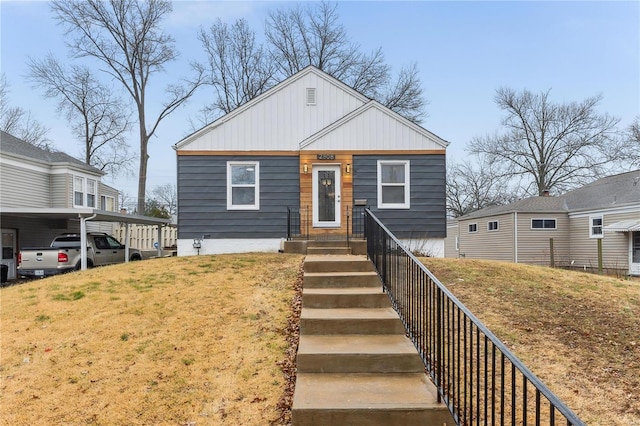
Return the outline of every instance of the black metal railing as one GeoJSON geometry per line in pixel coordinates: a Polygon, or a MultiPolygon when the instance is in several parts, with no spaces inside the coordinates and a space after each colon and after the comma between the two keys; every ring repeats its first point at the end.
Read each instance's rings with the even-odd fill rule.
{"type": "MultiPolygon", "coordinates": [[[[299,239],[310,240],[310,230],[313,226],[312,221],[312,214],[311,207],[307,206],[293,206],[287,207],[287,240],[299,239]]],[[[339,230],[331,234],[337,238],[342,238],[346,237],[347,241],[351,238],[364,238],[365,206],[346,206],[342,213],[342,221],[346,221],[346,231],[341,233],[339,230]]]]}
{"type": "Polygon", "coordinates": [[[368,256],[374,264],[383,282],[383,286],[406,328],[408,335],[421,355],[427,372],[438,389],[440,401],[446,405],[457,425],[508,425],[549,424],[584,425],[582,421],[556,396],[417,259],[413,254],[406,250],[400,242],[373,214],[370,210],[366,208],[365,223],[368,256]]]}

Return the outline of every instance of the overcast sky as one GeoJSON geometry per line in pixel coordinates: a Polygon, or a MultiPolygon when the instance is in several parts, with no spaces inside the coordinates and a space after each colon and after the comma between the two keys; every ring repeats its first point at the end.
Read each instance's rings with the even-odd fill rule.
{"type": "MultiPolygon", "coordinates": [[[[465,156],[464,146],[474,137],[498,132],[502,113],[494,104],[495,89],[502,86],[537,92],[551,90],[551,99],[558,102],[579,101],[600,93],[603,97],[599,110],[621,118],[621,126],[627,126],[640,111],[640,2],[592,1],[586,2],[528,1],[464,2],[460,1],[368,2],[340,2],[338,11],[349,36],[367,52],[382,47],[387,62],[397,71],[401,65],[416,62],[420,70],[424,91],[429,102],[428,115],[422,126],[451,143],[447,154],[456,160],[465,156]]],[[[1,69],[10,85],[10,104],[32,111],[33,116],[51,129],[49,136],[56,148],[79,157],[80,147],[71,137],[65,119],[57,115],[56,101],[43,99],[42,91],[34,89],[26,81],[28,56],[41,60],[49,51],[61,59],[68,59],[62,29],[54,22],[48,3],[43,1],[2,1],[0,5],[1,23],[1,69]]],[[[259,37],[263,37],[264,22],[270,10],[294,6],[293,2],[217,2],[204,1],[175,1],[173,14],[166,20],[165,30],[175,38],[180,60],[168,67],[165,75],[154,76],[151,87],[157,95],[153,100],[160,102],[164,84],[189,73],[189,60],[204,60],[204,53],[196,37],[199,27],[209,27],[217,17],[230,23],[239,18],[246,18],[259,37]]],[[[188,121],[207,101],[213,89],[203,88],[187,105],[165,120],[150,143],[148,190],[165,183],[176,183],[176,159],[172,146],[192,130],[188,121]]],[[[132,195],[137,194],[137,180],[123,177],[113,180],[107,177],[104,182],[132,195]]],[[[129,137],[133,150],[138,151],[135,130],[129,137]]]]}

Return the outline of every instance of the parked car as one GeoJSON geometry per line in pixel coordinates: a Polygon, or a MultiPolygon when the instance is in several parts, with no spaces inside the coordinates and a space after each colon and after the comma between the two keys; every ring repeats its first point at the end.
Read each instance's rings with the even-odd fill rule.
{"type": "MultiPolygon", "coordinates": [[[[54,238],[49,247],[25,248],[19,251],[17,273],[21,277],[45,277],[81,269],[81,257],[80,234],[64,234],[54,238]]],[[[112,236],[105,233],[92,232],[87,234],[87,268],[125,262],[125,246],[118,241],[112,236]]],[[[129,261],[142,260],[143,256],[140,250],[129,248],[129,261]]]]}

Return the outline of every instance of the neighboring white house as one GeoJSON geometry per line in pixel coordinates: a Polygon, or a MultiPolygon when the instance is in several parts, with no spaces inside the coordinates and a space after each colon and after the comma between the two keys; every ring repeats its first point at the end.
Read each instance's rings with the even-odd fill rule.
{"type": "Polygon", "coordinates": [[[39,148],[0,130],[0,217],[2,237],[2,263],[8,267],[8,279],[16,279],[17,256],[21,247],[46,246],[60,233],[80,232],[84,224],[86,231],[93,231],[113,233],[115,224],[119,222],[153,224],[157,227],[166,224],[167,220],[126,215],[118,213],[118,191],[102,182],[103,172],[62,152],[51,152],[39,148]]]}
{"type": "Polygon", "coordinates": [[[603,269],[614,273],[640,275],[640,170],[606,177],[557,197],[532,197],[506,205],[489,207],[460,217],[449,223],[445,256],[490,259],[521,263],[548,265],[553,261],[554,265],[593,271],[599,268],[599,249],[603,269]]]}

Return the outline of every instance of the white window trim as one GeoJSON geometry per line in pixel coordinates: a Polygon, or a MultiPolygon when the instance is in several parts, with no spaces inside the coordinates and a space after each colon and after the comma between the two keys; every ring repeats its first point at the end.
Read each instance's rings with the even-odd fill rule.
{"type": "Polygon", "coordinates": [[[477,223],[469,223],[467,227],[468,231],[468,233],[477,233],[478,231],[478,227],[477,223]],[[475,225],[475,231],[471,231],[470,228],[473,225],[475,225]]]}
{"type": "Polygon", "coordinates": [[[604,230],[604,215],[600,214],[601,215],[590,215],[589,218],[589,238],[602,239],[604,235],[603,228],[604,230]],[[593,223],[593,219],[599,219],[601,220],[601,224],[600,226],[601,230],[600,234],[594,234],[593,231],[594,226],[593,223]]]}
{"type": "Polygon", "coordinates": [[[410,160],[377,160],[377,203],[378,209],[410,209],[410,160]],[[382,165],[405,165],[405,182],[402,184],[385,184],[385,186],[404,186],[404,195],[405,203],[382,203],[382,173],[381,171],[382,165]]]}
{"type": "Polygon", "coordinates": [[[97,204],[100,196],[99,191],[99,180],[92,177],[85,176],[79,175],[72,175],[72,203],[73,207],[82,207],[97,208],[97,204]],[[83,198],[81,205],[76,203],[75,193],[78,192],[82,192],[83,198]],[[94,195],[94,206],[88,206],[88,195],[94,195]],[[94,192],[89,194],[89,183],[90,181],[94,183],[94,192]],[[82,181],[81,188],[77,191],[76,184],[76,179],[80,180],[82,181]]]}
{"type": "Polygon", "coordinates": [[[116,206],[115,197],[106,195],[101,195],[100,198],[100,209],[106,211],[116,211],[116,206]],[[106,206],[108,198],[112,200],[113,210],[107,210],[106,206]]]}
{"type": "Polygon", "coordinates": [[[487,231],[490,232],[495,232],[499,231],[499,221],[497,220],[487,221],[487,231]],[[496,224],[496,228],[494,229],[490,229],[489,226],[490,223],[494,223],[496,224]]]}
{"type": "Polygon", "coordinates": [[[458,251],[459,251],[459,237],[457,234],[455,237],[455,250],[458,251]]]}
{"type": "Polygon", "coordinates": [[[227,161],[227,210],[260,210],[260,184],[259,161],[227,161]],[[254,198],[256,203],[252,205],[236,205],[232,204],[232,175],[231,171],[233,166],[239,166],[237,165],[253,166],[255,170],[255,185],[236,185],[236,187],[254,187],[255,193],[254,198]]]}
{"type": "Polygon", "coordinates": [[[531,230],[540,231],[546,231],[557,230],[557,219],[555,218],[531,218],[530,227],[531,230]],[[546,227],[538,228],[534,228],[533,225],[533,221],[535,220],[543,220],[541,221],[553,220],[555,224],[555,228],[544,228],[546,227]]]}

